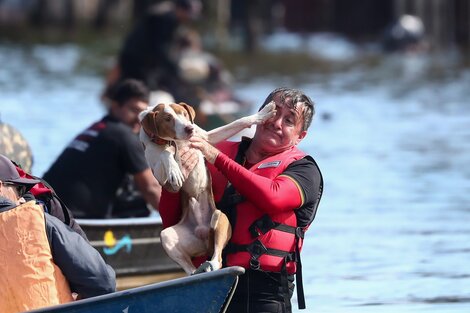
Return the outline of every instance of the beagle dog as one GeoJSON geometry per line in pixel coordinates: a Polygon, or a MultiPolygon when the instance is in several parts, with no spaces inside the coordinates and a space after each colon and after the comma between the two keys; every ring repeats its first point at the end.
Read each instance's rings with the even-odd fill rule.
{"type": "Polygon", "coordinates": [[[199,136],[212,144],[228,139],[244,129],[263,122],[274,116],[276,112],[274,103],[270,103],[257,113],[238,119],[233,122],[210,131],[206,131],[194,124],[195,110],[185,103],[159,104],[148,108],[139,114],[139,118],[142,125],[139,136],[144,146],[145,156],[154,175],[161,185],[174,191],[180,191],[182,210],[182,217],[178,224],[163,230],[160,235],[163,247],[169,256],[182,267],[188,275],[204,271],[216,270],[222,268],[222,251],[231,236],[231,227],[226,215],[217,209],[214,202],[212,191],[210,174],[205,164],[202,153],[197,149],[199,160],[194,168],[185,179],[182,173],[178,156],[178,150],[189,145],[188,139],[192,136],[199,136]],[[213,256],[197,270],[191,261],[191,257],[207,255],[213,256]]]}

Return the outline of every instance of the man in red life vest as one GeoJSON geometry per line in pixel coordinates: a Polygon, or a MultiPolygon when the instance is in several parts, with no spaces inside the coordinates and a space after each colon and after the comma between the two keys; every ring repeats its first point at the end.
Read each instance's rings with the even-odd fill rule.
{"type": "MultiPolygon", "coordinates": [[[[267,97],[262,107],[272,101],[276,104],[276,116],[258,126],[253,139],[244,138],[241,142],[224,142],[214,147],[199,138],[192,138],[192,147],[201,150],[207,160],[212,177],[214,196],[218,208],[227,214],[232,226],[233,234],[229,244],[224,251],[224,266],[243,266],[247,272],[240,277],[240,281],[227,312],[291,312],[291,299],[294,287],[294,274],[297,274],[297,288],[299,308],[305,308],[302,284],[300,254],[305,232],[314,218],[323,191],[323,181],[321,173],[314,159],[296,147],[306,135],[314,114],[314,102],[301,91],[287,88],[278,88],[267,97]]],[[[173,225],[179,220],[178,197],[174,194],[163,192],[160,212],[165,226],[173,225]]]]}

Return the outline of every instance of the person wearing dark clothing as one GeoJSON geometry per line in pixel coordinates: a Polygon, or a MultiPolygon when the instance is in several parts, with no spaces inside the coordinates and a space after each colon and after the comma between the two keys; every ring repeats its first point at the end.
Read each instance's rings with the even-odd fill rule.
{"type": "Polygon", "coordinates": [[[116,217],[113,213],[113,206],[118,196],[118,191],[126,182],[130,174],[133,178],[133,182],[145,200],[144,207],[138,208],[129,208],[128,216],[148,216],[149,212],[146,203],[151,204],[154,209],[158,209],[160,194],[160,187],[146,161],[142,145],[137,136],[140,126],[137,115],[148,106],[148,91],[142,83],[131,79],[119,83],[113,93],[113,102],[108,114],[99,121],[93,124],[76,137],[66,148],[45,174],[43,178],[52,186],[58,195],[70,209],[76,218],[105,218],[116,217]]]}
{"type": "Polygon", "coordinates": [[[197,16],[199,8],[199,1],[191,0],[177,0],[172,2],[166,1],[158,4],[150,8],[146,14],[137,22],[134,28],[129,34],[125,40],[118,59],[118,69],[120,79],[131,78],[138,79],[144,82],[152,90],[164,90],[173,95],[177,94],[179,80],[177,62],[176,58],[173,54],[176,46],[176,37],[181,25],[186,23],[193,18],[197,16]]]}
{"type": "MultiPolygon", "coordinates": [[[[244,138],[241,142],[223,142],[214,147],[202,139],[191,137],[191,147],[201,150],[207,160],[212,179],[213,194],[218,209],[225,213],[229,219],[232,227],[232,236],[224,252],[224,266],[243,266],[246,271],[240,278],[227,312],[291,312],[291,299],[294,288],[294,274],[296,281],[299,308],[305,308],[302,283],[300,252],[302,247],[305,232],[314,219],[323,192],[323,180],[320,170],[313,158],[296,147],[306,135],[314,114],[314,102],[301,91],[287,88],[278,88],[267,97],[262,107],[271,102],[276,104],[276,115],[263,124],[257,126],[253,139],[244,138]]],[[[164,191],[162,197],[162,208],[160,212],[165,225],[172,224],[179,219],[180,211],[174,209],[175,195],[164,191]]]]}
{"type": "Polygon", "coordinates": [[[57,218],[75,231],[83,237],[88,240],[86,235],[78,223],[77,223],[72,214],[65,204],[57,195],[51,186],[44,180],[39,177],[34,176],[24,171],[19,165],[12,161],[18,173],[19,177],[31,179],[39,181],[36,185],[32,186],[30,190],[23,194],[23,198],[27,201],[33,201],[43,206],[45,212],[57,218]]]}
{"type": "Polygon", "coordinates": [[[0,155],[0,239],[2,243],[0,247],[0,256],[3,268],[8,270],[0,274],[0,292],[2,296],[0,302],[0,312],[14,312],[30,310],[42,307],[73,301],[73,293],[77,294],[79,298],[87,298],[114,292],[116,288],[115,273],[111,266],[107,265],[99,253],[81,236],[58,219],[44,212],[44,208],[33,201],[27,201],[21,196],[29,189],[41,181],[33,179],[20,177],[15,167],[8,158],[0,155]]]}
{"type": "MultiPolygon", "coordinates": [[[[47,236],[51,249],[52,256],[55,264],[59,267],[69,283],[71,291],[79,294],[82,298],[86,298],[114,292],[116,287],[114,269],[105,263],[98,251],[94,248],[81,236],[57,218],[49,214],[45,213],[45,227],[47,236]]],[[[12,201],[4,197],[0,196],[0,214],[9,210],[13,209],[18,206],[12,201]]]]}

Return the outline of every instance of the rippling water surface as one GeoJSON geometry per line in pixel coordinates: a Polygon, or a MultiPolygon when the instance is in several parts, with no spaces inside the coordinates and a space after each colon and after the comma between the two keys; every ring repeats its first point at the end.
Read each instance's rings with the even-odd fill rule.
{"type": "MultiPolygon", "coordinates": [[[[259,105],[272,89],[281,85],[291,85],[306,91],[317,102],[317,115],[308,135],[301,144],[302,148],[315,157],[321,168],[325,179],[325,192],[316,218],[308,233],[303,255],[304,281],[308,312],[470,312],[470,304],[470,130],[470,69],[462,65],[461,56],[455,53],[431,56],[383,56],[371,63],[363,60],[356,50],[347,52],[348,59],[357,58],[347,69],[318,73],[315,68],[307,69],[300,79],[296,75],[255,78],[235,87],[240,96],[259,105]]],[[[105,113],[98,97],[103,87],[102,76],[93,71],[80,70],[85,49],[75,45],[39,46],[22,47],[4,44],[0,46],[0,107],[1,119],[21,130],[31,144],[35,158],[33,173],[41,176],[75,134],[105,113]]],[[[345,60],[336,58],[324,62],[340,62],[345,60]]]]}

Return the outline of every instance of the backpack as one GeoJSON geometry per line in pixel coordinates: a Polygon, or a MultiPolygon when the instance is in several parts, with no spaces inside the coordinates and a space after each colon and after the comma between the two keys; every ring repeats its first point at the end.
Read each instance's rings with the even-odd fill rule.
{"type": "Polygon", "coordinates": [[[45,212],[59,219],[88,241],[86,234],[75,220],[71,212],[66,205],[58,196],[50,185],[43,179],[25,172],[22,168],[12,161],[16,167],[16,168],[20,177],[39,180],[42,182],[35,184],[23,197],[28,201],[33,199],[43,205],[45,212]]]}

